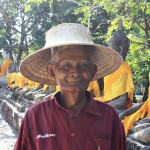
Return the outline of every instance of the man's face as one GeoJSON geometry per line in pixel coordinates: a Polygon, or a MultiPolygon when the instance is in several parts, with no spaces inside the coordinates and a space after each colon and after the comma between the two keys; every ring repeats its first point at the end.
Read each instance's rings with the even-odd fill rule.
{"type": "Polygon", "coordinates": [[[55,54],[54,59],[53,71],[54,71],[55,78],[57,82],[61,89],[61,90],[74,91],[85,91],[87,88],[90,82],[93,78],[96,72],[96,66],[91,62],[91,58],[89,53],[87,49],[84,48],[86,47],[80,46],[67,46],[69,47],[62,48],[59,52],[55,54]]]}

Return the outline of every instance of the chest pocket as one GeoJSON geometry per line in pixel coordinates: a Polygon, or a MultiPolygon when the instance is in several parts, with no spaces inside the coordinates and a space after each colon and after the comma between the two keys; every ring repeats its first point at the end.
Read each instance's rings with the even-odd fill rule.
{"type": "Polygon", "coordinates": [[[85,146],[85,150],[111,150],[111,142],[107,140],[101,139],[97,139],[89,138],[90,137],[86,138],[85,146]]]}

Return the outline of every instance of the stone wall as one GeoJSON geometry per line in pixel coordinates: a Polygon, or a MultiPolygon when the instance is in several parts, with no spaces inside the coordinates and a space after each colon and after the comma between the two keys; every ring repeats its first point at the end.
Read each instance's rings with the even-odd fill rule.
{"type": "Polygon", "coordinates": [[[0,99],[0,112],[2,115],[10,125],[12,125],[17,131],[18,133],[21,125],[21,123],[25,113],[22,113],[17,110],[14,106],[7,101],[3,99],[0,99]]]}
{"type": "Polygon", "coordinates": [[[150,145],[146,145],[138,142],[137,141],[133,141],[133,140],[127,137],[127,144],[128,150],[150,150],[150,145]]]}

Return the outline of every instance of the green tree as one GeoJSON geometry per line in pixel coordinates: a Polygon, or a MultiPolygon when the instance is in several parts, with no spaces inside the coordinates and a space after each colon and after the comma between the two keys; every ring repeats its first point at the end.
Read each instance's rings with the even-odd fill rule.
{"type": "MultiPolygon", "coordinates": [[[[149,21],[150,15],[150,4],[149,0],[129,0],[131,1],[123,0],[116,0],[118,1],[110,0],[104,0],[98,1],[100,0],[86,1],[87,0],[81,1],[81,0],[77,2],[78,4],[78,8],[79,9],[75,10],[76,14],[81,13],[83,13],[84,19],[83,18],[79,18],[83,23],[89,25],[91,30],[92,30],[93,35],[98,39],[100,39],[95,42],[101,43],[102,40],[106,44],[108,43],[107,42],[115,31],[117,30],[118,26],[118,22],[120,18],[123,20],[123,25],[125,29],[124,31],[130,40],[131,44],[130,45],[130,49],[126,59],[130,64],[132,68],[134,77],[134,81],[136,85],[140,85],[143,84],[144,86],[147,81],[147,77],[150,70],[150,19],[149,21]],[[89,19],[90,17],[90,21],[89,23],[89,19]],[[95,27],[95,23],[97,23],[96,25],[95,27]]],[[[74,0],[69,0],[75,3],[76,1],[74,0]]]]}
{"type": "MultiPolygon", "coordinates": [[[[32,2],[28,3],[27,1],[18,0],[14,0],[13,2],[9,0],[2,0],[0,3],[0,15],[1,19],[0,24],[0,32],[5,33],[0,37],[0,41],[2,42],[1,48],[8,49],[11,51],[11,55],[13,53],[17,54],[17,64],[19,64],[23,56],[23,54],[27,55],[29,53],[29,49],[33,49],[32,48],[34,42],[36,46],[36,40],[41,37],[39,35],[43,34],[43,32],[38,33],[39,29],[39,28],[44,31],[45,31],[45,27],[43,30],[42,27],[42,23],[41,25],[42,20],[48,20],[49,15],[50,13],[49,2],[41,2],[37,4],[37,3],[32,2]],[[37,36],[38,38],[34,39],[34,35],[33,37],[32,34],[37,36]]],[[[36,47],[39,47],[45,42],[41,40],[39,45],[36,47]]],[[[48,22],[43,23],[48,25],[48,22]]]]}

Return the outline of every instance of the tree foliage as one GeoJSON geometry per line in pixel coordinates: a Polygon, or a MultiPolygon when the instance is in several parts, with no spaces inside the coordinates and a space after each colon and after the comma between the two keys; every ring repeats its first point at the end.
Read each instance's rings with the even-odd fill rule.
{"type": "Polygon", "coordinates": [[[0,24],[0,32],[2,32],[6,35],[0,37],[0,42],[2,43],[1,48],[8,49],[12,52],[18,55],[17,56],[16,60],[18,64],[19,63],[22,57],[23,53],[29,54],[28,53],[30,48],[31,50],[32,48],[33,47],[40,47],[44,42],[43,38],[39,39],[41,38],[35,33],[40,32],[39,36],[40,35],[46,30],[46,26],[49,22],[48,21],[50,17],[50,13],[49,2],[46,2],[34,3],[34,1],[29,3],[25,0],[26,1],[22,0],[18,1],[19,0],[14,0],[13,2],[9,0],[2,0],[0,3],[0,15],[1,19],[0,24]],[[35,39],[34,36],[37,35],[35,39]],[[38,43],[40,44],[36,45],[38,43]]]}
{"type": "Polygon", "coordinates": [[[95,35],[100,35],[95,38],[99,39],[99,44],[101,40],[105,42],[106,45],[108,43],[107,42],[115,31],[118,29],[118,22],[121,18],[122,19],[124,28],[124,31],[130,40],[130,47],[126,60],[128,61],[132,68],[133,72],[134,81],[136,85],[141,85],[142,83],[144,87],[147,81],[148,81],[147,77],[150,70],[150,18],[150,1],[146,0],[132,0],[128,1],[124,0],[119,0],[115,1],[111,0],[95,0],[91,1],[78,1],[80,3],[79,6],[78,10],[75,12],[79,13],[79,12],[84,14],[84,20],[80,19],[84,23],[89,24],[88,19],[90,16],[90,29],[93,29],[93,25],[94,26],[94,31],[96,31],[95,35]],[[95,22],[97,22],[96,29],[95,26],[95,22]],[[101,28],[103,30],[95,30],[101,28]],[[86,5],[86,8],[82,5],[86,5]],[[104,29],[103,27],[104,24],[104,29]]]}

